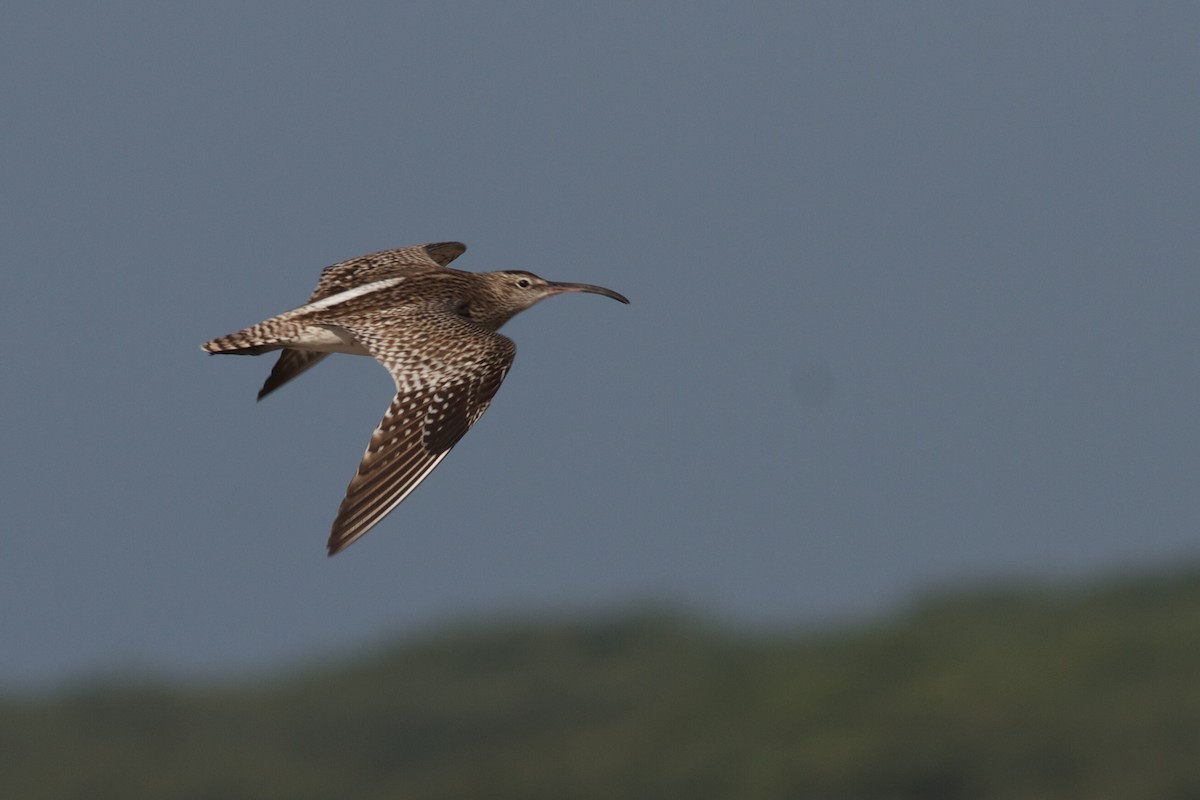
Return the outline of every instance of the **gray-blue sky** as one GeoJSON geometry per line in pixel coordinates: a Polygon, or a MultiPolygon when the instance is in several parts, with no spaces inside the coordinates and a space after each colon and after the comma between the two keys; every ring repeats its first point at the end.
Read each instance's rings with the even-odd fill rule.
{"type": "Polygon", "coordinates": [[[1075,575],[1197,556],[1200,454],[1196,422],[1200,212],[1200,9],[1196,5],[1056,4],[475,4],[9,4],[0,33],[5,363],[5,560],[0,572],[0,682],[19,685],[114,665],[209,670],[265,665],[464,615],[595,607],[649,597],[678,600],[751,622],[816,621],[879,610],[930,584],[992,575],[1075,575]],[[370,360],[337,357],[259,405],[253,397],[272,361],[204,357],[198,343],[301,303],[324,265],[371,250],[445,238],[468,242],[463,269],[527,268],[551,278],[609,285],[633,299],[629,308],[588,296],[555,298],[513,321],[518,361],[485,419],[407,503],[346,553],[327,561],[322,543],[347,481],[391,393],[390,377],[370,360]]]}

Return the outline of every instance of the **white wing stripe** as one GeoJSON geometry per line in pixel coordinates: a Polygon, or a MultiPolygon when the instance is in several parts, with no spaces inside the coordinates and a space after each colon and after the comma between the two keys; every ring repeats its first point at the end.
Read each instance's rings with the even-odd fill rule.
{"type": "Polygon", "coordinates": [[[358,297],[383,289],[395,286],[406,280],[406,277],[394,277],[364,284],[329,296],[303,306],[295,310],[293,314],[302,314],[327,309],[358,297]]]}

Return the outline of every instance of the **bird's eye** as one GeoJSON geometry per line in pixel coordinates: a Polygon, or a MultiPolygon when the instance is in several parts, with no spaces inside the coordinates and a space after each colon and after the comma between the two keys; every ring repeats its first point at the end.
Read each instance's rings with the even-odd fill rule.
{"type": "Polygon", "coordinates": [[[522,278],[515,283],[520,288],[528,288],[531,286],[531,282],[528,279],[522,278]]]}

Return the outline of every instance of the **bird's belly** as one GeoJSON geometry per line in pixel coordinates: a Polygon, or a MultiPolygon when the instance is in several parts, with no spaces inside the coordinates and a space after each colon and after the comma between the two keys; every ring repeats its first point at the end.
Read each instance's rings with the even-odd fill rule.
{"type": "Polygon", "coordinates": [[[370,354],[360,343],[343,328],[333,325],[313,325],[307,327],[299,334],[290,338],[287,342],[288,346],[297,349],[319,352],[347,354],[369,356],[370,354]]]}

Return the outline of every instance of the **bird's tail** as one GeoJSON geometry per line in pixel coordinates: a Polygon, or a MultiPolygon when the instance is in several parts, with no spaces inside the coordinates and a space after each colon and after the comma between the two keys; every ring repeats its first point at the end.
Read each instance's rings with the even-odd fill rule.
{"type": "Polygon", "coordinates": [[[275,317],[236,332],[208,341],[201,345],[202,349],[211,354],[257,355],[285,348],[289,342],[294,341],[307,327],[302,324],[275,317]]]}

